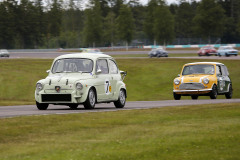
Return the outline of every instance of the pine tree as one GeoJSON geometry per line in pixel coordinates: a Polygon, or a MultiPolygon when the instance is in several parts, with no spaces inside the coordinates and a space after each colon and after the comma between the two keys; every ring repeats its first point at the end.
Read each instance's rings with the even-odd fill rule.
{"type": "Polygon", "coordinates": [[[111,44],[112,47],[113,45],[116,40],[116,31],[117,33],[116,26],[116,18],[114,13],[113,12],[109,12],[107,16],[106,18],[105,16],[104,23],[104,39],[106,42],[111,44]]]}
{"type": "Polygon", "coordinates": [[[162,44],[166,45],[165,44],[170,42],[173,40],[174,36],[174,18],[169,9],[165,4],[163,1],[162,1],[158,7],[157,6],[154,12],[154,24],[153,29],[154,33],[154,37],[157,41],[158,43],[162,44]]]}
{"type": "Polygon", "coordinates": [[[128,6],[123,4],[120,9],[119,15],[117,19],[117,21],[118,35],[120,39],[125,41],[126,43],[126,48],[128,51],[128,45],[132,40],[134,32],[134,21],[133,16],[131,10],[128,6]]]}
{"type": "Polygon", "coordinates": [[[84,27],[84,31],[85,43],[88,44],[92,44],[92,45],[94,48],[96,44],[100,44],[102,39],[103,33],[102,29],[103,25],[102,22],[103,20],[101,12],[100,4],[98,0],[94,0],[90,2],[93,4],[92,8],[88,9],[85,10],[85,14],[86,18],[84,27]]]}
{"type": "Polygon", "coordinates": [[[211,42],[211,37],[219,37],[223,34],[225,21],[225,17],[223,8],[213,0],[202,0],[197,8],[197,12],[195,17],[194,18],[195,25],[196,27],[196,31],[200,36],[204,38],[208,38],[210,44],[211,42]]]}

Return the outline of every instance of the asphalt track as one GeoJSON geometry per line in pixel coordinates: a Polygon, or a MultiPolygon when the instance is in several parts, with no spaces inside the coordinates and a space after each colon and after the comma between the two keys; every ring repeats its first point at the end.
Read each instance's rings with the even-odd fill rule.
{"type": "Polygon", "coordinates": [[[83,113],[96,112],[100,112],[119,111],[128,110],[139,109],[143,109],[157,108],[174,106],[195,105],[211,104],[230,103],[240,103],[240,99],[218,99],[214,100],[208,99],[210,100],[174,100],[152,101],[145,101],[127,102],[124,108],[122,109],[118,109],[114,107],[113,103],[107,104],[97,104],[93,110],[88,110],[84,109],[82,105],[78,105],[80,106],[75,110],[72,110],[67,106],[49,105],[49,106],[47,110],[38,110],[36,106],[34,105],[12,106],[1,106],[0,109],[0,118],[7,118],[24,116],[43,115],[51,115],[70,114],[83,113]]]}

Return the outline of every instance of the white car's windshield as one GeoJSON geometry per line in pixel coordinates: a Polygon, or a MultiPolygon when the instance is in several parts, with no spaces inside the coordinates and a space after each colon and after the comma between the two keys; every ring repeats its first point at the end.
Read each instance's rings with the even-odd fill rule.
{"type": "Polygon", "coordinates": [[[53,67],[52,69],[52,73],[61,73],[66,72],[64,73],[76,72],[74,73],[79,72],[88,73],[92,72],[93,68],[93,61],[89,59],[71,58],[73,59],[60,59],[55,62],[53,67]]]}
{"type": "Polygon", "coordinates": [[[198,74],[214,74],[215,72],[214,66],[212,65],[187,65],[189,66],[185,66],[183,70],[182,75],[198,74]]]}

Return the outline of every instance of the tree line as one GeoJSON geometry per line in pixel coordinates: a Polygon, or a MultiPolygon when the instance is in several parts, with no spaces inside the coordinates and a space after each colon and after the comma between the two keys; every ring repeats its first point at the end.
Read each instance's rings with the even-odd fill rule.
{"type": "Polygon", "coordinates": [[[101,46],[132,45],[145,44],[172,44],[176,43],[176,39],[186,38],[184,39],[199,38],[204,40],[208,43],[240,43],[240,0],[203,0],[199,1],[193,0],[179,0],[179,4],[173,4],[167,5],[165,0],[149,0],[148,5],[142,5],[139,0],[89,0],[87,5],[83,5],[85,0],[9,0],[0,2],[0,48],[58,48],[98,47],[101,46]],[[219,41],[213,41],[214,38],[219,41]]]}

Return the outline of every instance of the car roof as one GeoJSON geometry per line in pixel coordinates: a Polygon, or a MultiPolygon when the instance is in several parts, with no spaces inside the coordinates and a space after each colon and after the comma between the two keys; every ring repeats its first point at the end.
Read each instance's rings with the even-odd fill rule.
{"type": "Polygon", "coordinates": [[[94,60],[95,60],[99,58],[112,58],[111,56],[104,54],[100,54],[96,52],[97,53],[79,53],[67,54],[59,56],[56,58],[55,59],[55,60],[59,59],[70,58],[88,58],[94,60]]]}
{"type": "Polygon", "coordinates": [[[192,63],[188,63],[184,65],[191,65],[204,64],[213,64],[218,65],[216,64],[221,65],[225,65],[223,63],[215,62],[196,62],[192,63]]]}

